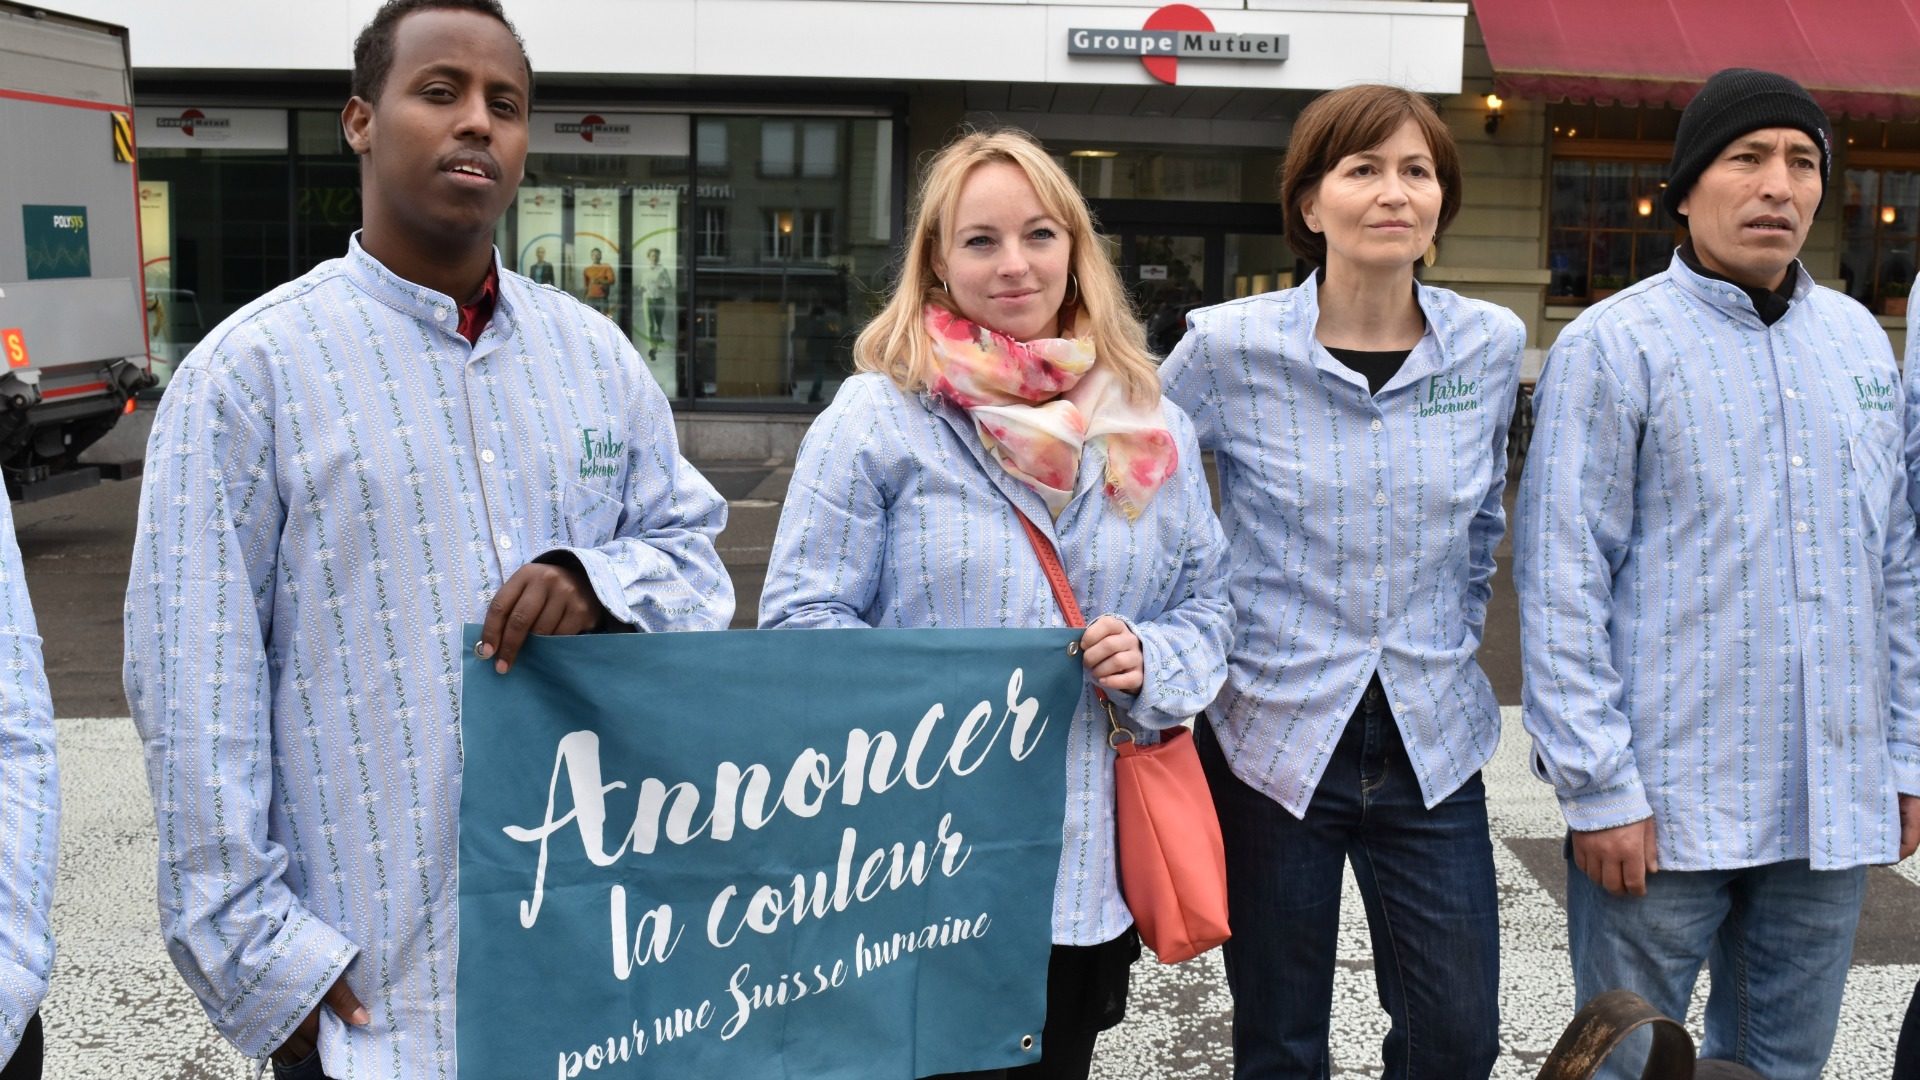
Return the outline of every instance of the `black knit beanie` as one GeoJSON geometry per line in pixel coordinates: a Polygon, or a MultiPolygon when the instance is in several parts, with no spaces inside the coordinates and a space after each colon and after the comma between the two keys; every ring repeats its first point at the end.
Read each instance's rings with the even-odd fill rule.
{"type": "Polygon", "coordinates": [[[1734,67],[1714,74],[1685,108],[1676,133],[1671,173],[1661,201],[1668,212],[1679,221],[1686,221],[1678,207],[1707,168],[1734,139],[1753,131],[1779,126],[1804,131],[1819,147],[1823,198],[1830,179],[1832,135],[1828,117],[1806,90],[1793,80],[1775,73],[1734,67]]]}

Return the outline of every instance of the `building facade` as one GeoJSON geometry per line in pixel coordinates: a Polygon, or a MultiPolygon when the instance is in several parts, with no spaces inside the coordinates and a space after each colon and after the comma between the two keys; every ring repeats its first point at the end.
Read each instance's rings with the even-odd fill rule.
{"type": "MultiPolygon", "coordinates": [[[[1096,4],[1018,0],[564,0],[508,3],[537,73],[527,178],[498,235],[506,265],[580,296],[627,332],[708,454],[783,452],[846,374],[852,336],[882,300],[919,162],[962,126],[1019,125],[1044,140],[1090,198],[1157,348],[1172,348],[1190,307],[1292,284],[1301,270],[1284,242],[1273,192],[1294,117],[1317,92],[1359,81],[1388,81],[1433,95],[1462,145],[1467,182],[1462,211],[1422,272],[1427,280],[1513,307],[1541,350],[1585,304],[1664,266],[1678,235],[1656,201],[1685,87],[1645,104],[1601,104],[1506,74],[1513,0],[1244,0],[1201,7],[1115,0],[1096,4]],[[1491,48],[1478,8],[1493,20],[1491,48]]],[[[132,33],[149,317],[158,362],[175,361],[216,322],[261,292],[342,251],[359,217],[356,162],[339,133],[351,41],[375,0],[313,0],[296,10],[236,0],[62,0],[74,13],[127,25],[132,33]]],[[[1893,117],[1841,115],[1835,177],[1806,257],[1814,274],[1882,312],[1897,312],[1912,281],[1920,201],[1920,125],[1893,117]]]]}

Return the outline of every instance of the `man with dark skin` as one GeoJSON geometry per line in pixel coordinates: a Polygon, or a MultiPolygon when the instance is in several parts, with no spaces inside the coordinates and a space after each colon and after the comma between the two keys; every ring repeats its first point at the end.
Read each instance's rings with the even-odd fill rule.
{"type": "Polygon", "coordinates": [[[156,419],[127,608],[127,688],[147,754],[161,837],[161,925],[171,953],[220,1031],[246,1053],[271,1056],[278,1077],[428,1076],[453,1073],[462,623],[483,619],[475,652],[504,677],[530,635],[725,628],[732,615],[733,591],[712,544],[725,519],[724,501],[679,455],[665,398],[620,330],[573,298],[501,269],[491,238],[524,173],[532,76],[523,47],[494,0],[388,0],[355,44],[354,94],[341,115],[347,141],[362,159],[363,227],[347,253],[236,313],[183,363],[156,419]]]}

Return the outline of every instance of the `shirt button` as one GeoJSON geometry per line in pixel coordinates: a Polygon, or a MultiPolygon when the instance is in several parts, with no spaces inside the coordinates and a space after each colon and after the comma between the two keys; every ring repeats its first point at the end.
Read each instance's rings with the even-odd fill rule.
{"type": "Polygon", "coordinates": [[[490,464],[495,461],[495,453],[490,449],[483,449],[479,455],[482,462],[490,464]]]}
{"type": "Polygon", "coordinates": [[[449,310],[443,306],[437,306],[434,310],[434,317],[436,321],[445,322],[449,316],[449,310]]]}
{"type": "Polygon", "coordinates": [[[503,551],[511,550],[512,545],[512,538],[506,535],[502,535],[497,538],[496,545],[503,551]]]}
{"type": "Polygon", "coordinates": [[[1388,501],[1387,495],[1383,492],[1377,492],[1373,501],[1376,506],[1385,506],[1388,501]]]}
{"type": "Polygon", "coordinates": [[[1795,531],[1801,533],[1806,533],[1809,529],[1809,524],[1805,521],[1800,521],[1795,523],[1795,531]]]}
{"type": "Polygon", "coordinates": [[[1377,418],[1371,421],[1370,426],[1370,431],[1378,432],[1383,429],[1383,422],[1377,418]]]}
{"type": "Polygon", "coordinates": [[[1795,467],[1800,467],[1804,465],[1804,457],[1797,455],[1795,455],[1790,458],[1791,464],[1795,467]]]}
{"type": "Polygon", "coordinates": [[[1369,639],[1369,646],[1371,649],[1378,650],[1381,646],[1381,640],[1378,636],[1374,636],[1369,639]]]}
{"type": "Polygon", "coordinates": [[[1386,573],[1384,566],[1376,564],[1372,575],[1375,580],[1385,579],[1386,573]]]}
{"type": "Polygon", "coordinates": [[[1798,396],[1797,391],[1791,388],[1784,389],[1784,396],[1789,399],[1796,399],[1798,396]]]}

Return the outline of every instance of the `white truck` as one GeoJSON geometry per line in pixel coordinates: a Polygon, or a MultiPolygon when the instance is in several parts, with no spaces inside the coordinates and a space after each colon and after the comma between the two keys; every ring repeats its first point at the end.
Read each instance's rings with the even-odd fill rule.
{"type": "Polygon", "coordinates": [[[134,394],[151,384],[133,140],[130,56],[126,29],[0,0],[0,222],[0,474],[12,499],[33,499],[139,473],[139,466],[82,465],[78,456],[134,407],[134,394]]]}

